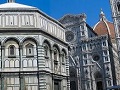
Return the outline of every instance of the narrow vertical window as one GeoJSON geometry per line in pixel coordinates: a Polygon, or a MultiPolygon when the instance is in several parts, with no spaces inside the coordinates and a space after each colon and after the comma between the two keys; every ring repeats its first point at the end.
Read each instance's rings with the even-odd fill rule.
{"type": "Polygon", "coordinates": [[[10,45],[9,48],[9,56],[14,56],[15,54],[15,46],[14,45],[10,45]]]}
{"type": "Polygon", "coordinates": [[[44,54],[46,59],[48,59],[50,56],[50,49],[49,45],[45,43],[44,46],[44,54]]]}
{"type": "Polygon", "coordinates": [[[66,62],[65,61],[65,53],[63,53],[62,56],[62,63],[66,62]]]}
{"type": "Polygon", "coordinates": [[[57,50],[55,48],[54,53],[54,60],[58,61],[57,60],[57,50]]]}
{"type": "Polygon", "coordinates": [[[26,47],[26,55],[28,56],[32,56],[34,52],[33,49],[33,45],[31,44],[27,44],[26,47]]]}
{"type": "Polygon", "coordinates": [[[92,44],[91,45],[90,43],[89,48],[92,49],[92,44]]]}
{"type": "Polygon", "coordinates": [[[104,57],[105,62],[106,61],[110,61],[108,59],[108,57],[104,57]]]}
{"type": "Polygon", "coordinates": [[[82,30],[81,35],[85,35],[85,32],[83,31],[82,30]]]}
{"type": "Polygon", "coordinates": [[[45,55],[46,56],[48,56],[48,47],[46,46],[44,47],[45,55]]]}
{"type": "Polygon", "coordinates": [[[54,52],[54,70],[57,71],[58,65],[58,51],[55,47],[54,52]]]}
{"type": "Polygon", "coordinates": [[[104,46],[106,46],[106,42],[104,40],[103,45],[104,46]]]}
{"type": "Polygon", "coordinates": [[[118,12],[120,12],[120,2],[118,2],[117,5],[118,12]]]}
{"type": "Polygon", "coordinates": [[[88,64],[87,60],[84,60],[84,65],[88,64]]]}
{"type": "Polygon", "coordinates": [[[87,58],[87,54],[84,54],[83,57],[83,59],[86,59],[87,58]]]}
{"type": "Polygon", "coordinates": [[[107,55],[108,51],[107,53],[107,50],[104,50],[103,53],[105,55],[107,55]]]}

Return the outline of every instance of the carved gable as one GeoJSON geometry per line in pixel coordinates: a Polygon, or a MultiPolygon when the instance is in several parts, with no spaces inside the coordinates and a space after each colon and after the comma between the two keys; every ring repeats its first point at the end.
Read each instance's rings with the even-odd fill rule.
{"type": "Polygon", "coordinates": [[[59,21],[60,22],[64,25],[66,26],[69,25],[73,25],[73,24],[82,22],[84,19],[85,18],[86,18],[84,14],[80,14],[82,15],[66,15],[62,17],[59,21]]]}
{"type": "Polygon", "coordinates": [[[79,18],[75,17],[72,15],[67,15],[62,18],[60,20],[61,23],[64,24],[76,21],[78,21],[79,18]]]}

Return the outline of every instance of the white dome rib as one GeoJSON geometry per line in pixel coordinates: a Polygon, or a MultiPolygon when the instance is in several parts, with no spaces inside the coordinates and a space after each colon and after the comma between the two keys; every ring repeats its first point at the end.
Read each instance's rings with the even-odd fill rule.
{"type": "Polygon", "coordinates": [[[15,8],[26,8],[24,9],[29,8],[36,9],[36,7],[29,6],[17,3],[5,3],[0,5],[0,9],[15,8]]]}

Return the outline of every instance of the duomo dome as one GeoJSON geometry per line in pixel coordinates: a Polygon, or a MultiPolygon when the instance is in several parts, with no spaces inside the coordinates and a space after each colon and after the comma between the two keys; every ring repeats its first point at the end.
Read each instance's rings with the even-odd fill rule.
{"type": "Polygon", "coordinates": [[[102,10],[100,14],[100,19],[98,23],[93,27],[95,28],[93,28],[96,33],[100,36],[101,35],[105,35],[106,34],[111,35],[109,36],[113,39],[115,39],[115,33],[114,28],[114,24],[106,19],[105,15],[102,10]]]}

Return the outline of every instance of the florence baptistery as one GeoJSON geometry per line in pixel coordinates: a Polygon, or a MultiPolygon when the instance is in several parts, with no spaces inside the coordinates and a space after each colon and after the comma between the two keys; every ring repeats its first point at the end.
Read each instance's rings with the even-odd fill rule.
{"type": "Polygon", "coordinates": [[[68,80],[69,72],[68,49],[68,45],[65,41],[65,27],[56,20],[53,19],[38,9],[38,8],[30,6],[17,3],[13,0],[9,0],[5,3],[0,5],[0,90],[69,90],[69,78],[68,80]]]}

